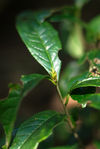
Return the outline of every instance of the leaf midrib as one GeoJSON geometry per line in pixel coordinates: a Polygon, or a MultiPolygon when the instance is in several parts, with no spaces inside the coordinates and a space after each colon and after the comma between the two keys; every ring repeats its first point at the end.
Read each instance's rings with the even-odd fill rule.
{"type": "MultiPolygon", "coordinates": [[[[96,78],[87,78],[81,81],[77,81],[75,84],[75,85],[72,86],[71,89],[72,90],[78,87],[76,86],[79,85],[80,85],[80,84],[90,80],[90,81],[95,80],[96,80],[100,79],[100,76],[99,78],[95,77],[96,78]]],[[[83,86],[91,86],[89,85],[81,85],[83,86]]],[[[95,84],[94,86],[96,86],[95,84]]]]}
{"type": "Polygon", "coordinates": [[[34,133],[45,123],[49,120],[53,118],[53,117],[57,115],[57,113],[55,113],[55,114],[50,117],[50,118],[45,121],[35,129],[36,130],[32,132],[31,135],[29,135],[27,139],[24,141],[22,145],[19,149],[23,148],[22,147],[29,139],[33,134],[34,133]]]}
{"type": "MultiPolygon", "coordinates": [[[[48,50],[47,51],[43,39],[41,38],[41,36],[37,30],[37,29],[35,29],[35,27],[34,27],[34,30],[36,33],[39,39],[39,38],[45,50],[45,52],[47,56],[51,65],[51,68],[55,69],[53,67],[53,63],[52,64],[51,57],[49,56],[49,53],[47,52],[48,50]]],[[[43,23],[42,23],[43,24],[43,23]]],[[[51,70],[52,70],[52,69],[51,70]]]]}

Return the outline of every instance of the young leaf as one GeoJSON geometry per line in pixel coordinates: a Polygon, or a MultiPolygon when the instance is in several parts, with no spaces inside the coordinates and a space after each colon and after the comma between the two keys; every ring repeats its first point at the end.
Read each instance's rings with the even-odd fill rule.
{"type": "Polygon", "coordinates": [[[48,22],[44,22],[40,24],[37,22],[36,17],[35,19],[33,14],[33,19],[32,19],[26,14],[21,14],[17,19],[17,29],[22,39],[32,56],[43,66],[53,79],[54,79],[56,75],[58,81],[60,71],[61,63],[61,62],[58,57],[58,52],[61,48],[61,44],[59,39],[58,36],[57,32],[55,30],[48,22]]]}
{"type": "Polygon", "coordinates": [[[26,148],[33,149],[37,149],[38,146],[40,142],[44,140],[52,134],[52,129],[57,125],[63,121],[65,117],[65,115],[62,115],[53,111],[43,111],[45,112],[41,112],[35,115],[28,120],[26,121],[20,126],[18,131],[13,142],[11,147],[9,148],[12,149],[28,149],[26,148]]]}
{"type": "Polygon", "coordinates": [[[21,79],[23,83],[23,86],[21,87],[18,85],[10,85],[10,91],[8,96],[5,100],[1,100],[0,103],[0,122],[3,126],[6,136],[6,147],[8,147],[10,143],[11,137],[11,136],[13,129],[16,118],[17,112],[22,99],[23,99],[24,95],[25,97],[27,93],[37,85],[40,81],[46,77],[45,75],[35,74],[30,74],[32,75],[27,75],[22,77],[21,79]]]}

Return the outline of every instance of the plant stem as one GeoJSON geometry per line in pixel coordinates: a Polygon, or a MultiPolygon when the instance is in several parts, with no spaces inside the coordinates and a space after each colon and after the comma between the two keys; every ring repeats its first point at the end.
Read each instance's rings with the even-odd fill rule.
{"type": "Polygon", "coordinates": [[[78,142],[80,147],[80,149],[84,149],[82,142],[78,134],[75,130],[75,128],[71,120],[70,115],[67,108],[66,107],[63,102],[63,98],[60,91],[58,83],[56,84],[58,85],[56,85],[58,93],[60,97],[60,101],[63,107],[64,113],[65,113],[67,117],[67,121],[70,128],[74,136],[78,142]]]}

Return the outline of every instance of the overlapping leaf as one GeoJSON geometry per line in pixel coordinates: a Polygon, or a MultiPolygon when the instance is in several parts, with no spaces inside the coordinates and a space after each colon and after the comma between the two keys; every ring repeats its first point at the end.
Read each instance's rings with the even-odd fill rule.
{"type": "Polygon", "coordinates": [[[69,85],[70,91],[70,93],[71,97],[81,103],[82,102],[86,101],[87,100],[89,96],[93,95],[96,91],[96,88],[94,87],[100,87],[100,78],[99,76],[95,77],[97,76],[91,76],[91,73],[86,73],[82,74],[79,78],[79,76],[75,78],[74,78],[70,81],[68,85],[69,85]]]}
{"type": "Polygon", "coordinates": [[[10,85],[10,92],[8,96],[5,100],[1,100],[0,103],[0,122],[3,126],[5,132],[6,138],[6,147],[8,147],[10,143],[12,131],[13,131],[14,124],[16,119],[16,115],[21,101],[26,94],[37,85],[40,81],[46,77],[47,76],[37,74],[33,74],[31,75],[23,76],[21,80],[22,80],[23,84],[22,86],[16,85],[10,85]]]}
{"type": "Polygon", "coordinates": [[[41,112],[35,115],[28,120],[26,121],[20,126],[15,138],[11,147],[9,148],[12,149],[26,149],[28,148],[33,149],[37,149],[39,143],[44,140],[49,136],[52,134],[52,130],[53,128],[64,120],[65,115],[62,115],[53,111],[43,111],[45,112],[41,112]]]}
{"type": "Polygon", "coordinates": [[[59,38],[58,39],[58,34],[54,28],[47,22],[44,22],[40,24],[36,19],[36,16],[35,19],[33,14],[33,18],[31,18],[27,15],[29,14],[21,14],[17,19],[17,29],[23,41],[31,54],[46,70],[50,75],[52,77],[57,76],[57,80],[59,78],[59,74],[61,65],[61,62],[58,57],[58,52],[61,48],[61,44],[59,38]]]}

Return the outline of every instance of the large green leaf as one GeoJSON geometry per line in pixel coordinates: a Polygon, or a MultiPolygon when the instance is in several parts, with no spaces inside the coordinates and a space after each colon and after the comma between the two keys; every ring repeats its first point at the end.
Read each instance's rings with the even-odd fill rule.
{"type": "Polygon", "coordinates": [[[44,140],[49,136],[52,134],[52,129],[57,125],[63,121],[65,117],[65,115],[62,115],[53,111],[43,111],[45,112],[41,112],[35,115],[28,120],[26,121],[20,126],[18,131],[13,142],[11,147],[9,148],[12,149],[37,149],[39,143],[44,140]]]}
{"type": "Polygon", "coordinates": [[[87,40],[91,42],[97,42],[95,41],[100,40],[100,16],[97,16],[94,18],[88,23],[87,28],[87,35],[86,33],[87,37],[87,40]]]}
{"type": "Polygon", "coordinates": [[[17,19],[17,29],[23,41],[33,57],[43,66],[54,80],[56,75],[57,79],[59,78],[59,74],[61,65],[61,62],[58,57],[58,52],[61,48],[61,44],[59,38],[58,39],[58,34],[54,28],[47,22],[45,22],[41,23],[41,24],[37,22],[36,17],[30,18],[28,15],[28,14],[25,13],[20,15],[19,16],[17,19]]]}
{"type": "Polygon", "coordinates": [[[46,77],[47,76],[36,74],[31,74],[33,75],[29,75],[23,76],[21,80],[22,80],[23,85],[21,87],[18,85],[10,85],[10,91],[8,97],[5,99],[0,101],[0,122],[3,126],[5,132],[6,138],[6,147],[8,147],[10,143],[12,131],[13,131],[14,124],[16,119],[16,115],[21,101],[26,94],[39,83],[42,79],[46,77]]]}

